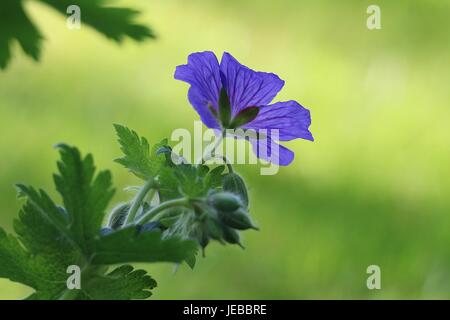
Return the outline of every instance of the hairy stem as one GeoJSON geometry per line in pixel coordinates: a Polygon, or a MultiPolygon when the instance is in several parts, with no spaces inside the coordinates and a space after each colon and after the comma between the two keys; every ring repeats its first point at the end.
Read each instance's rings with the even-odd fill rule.
{"type": "Polygon", "coordinates": [[[147,197],[149,202],[151,205],[151,202],[155,195],[157,191],[157,189],[155,188],[153,188],[148,192],[147,197]]]}
{"type": "Polygon", "coordinates": [[[125,220],[124,226],[129,224],[133,222],[136,216],[138,210],[142,202],[149,191],[153,188],[155,184],[154,179],[149,179],[145,184],[139,192],[133,202],[131,206],[127,216],[125,220]]]}
{"type": "Polygon", "coordinates": [[[183,198],[175,199],[164,202],[148,211],[141,216],[136,220],[136,225],[141,225],[152,220],[157,220],[161,217],[164,210],[172,207],[183,206],[187,206],[189,203],[189,199],[184,197],[183,198]]]}

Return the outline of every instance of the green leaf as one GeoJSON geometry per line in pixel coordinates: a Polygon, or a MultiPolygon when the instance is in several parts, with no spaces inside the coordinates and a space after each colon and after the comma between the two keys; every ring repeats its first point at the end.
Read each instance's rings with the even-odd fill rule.
{"type": "Polygon", "coordinates": [[[114,193],[111,184],[111,176],[109,171],[102,171],[95,176],[95,169],[93,159],[90,154],[83,159],[76,148],[62,144],[58,146],[60,153],[61,159],[58,163],[59,175],[54,175],[54,179],[56,187],[63,199],[64,205],[68,215],[70,230],[75,240],[87,255],[91,252],[90,244],[98,235],[101,228],[105,213],[106,208],[114,193]]]}
{"type": "Polygon", "coordinates": [[[30,20],[24,10],[22,1],[16,0],[1,0],[0,5],[0,69],[5,69],[11,58],[11,46],[14,40],[18,42],[25,53],[36,61],[39,60],[41,44],[43,38],[38,30],[30,20]]]}
{"type": "MultiPolygon", "coordinates": [[[[57,297],[65,288],[67,276],[66,270],[69,265],[80,265],[83,260],[78,245],[72,240],[70,232],[67,226],[68,220],[61,208],[57,207],[44,191],[37,192],[34,188],[20,185],[18,187],[20,196],[28,198],[26,202],[19,213],[19,219],[14,220],[14,228],[23,247],[19,243],[13,236],[9,236],[9,243],[14,245],[9,253],[23,259],[21,263],[13,262],[5,263],[14,266],[15,272],[24,272],[32,279],[31,283],[23,279],[11,279],[32,286],[37,292],[30,298],[37,299],[49,299],[57,297]]],[[[0,276],[14,278],[14,274],[8,274],[0,276]]]]}
{"type": "Polygon", "coordinates": [[[14,228],[19,238],[8,236],[2,231],[0,237],[0,276],[28,285],[37,291],[29,299],[53,299],[57,297],[65,290],[67,275],[66,270],[69,265],[81,265],[84,260],[78,246],[73,240],[68,227],[68,220],[62,208],[57,207],[44,191],[37,191],[33,188],[18,184],[19,195],[28,199],[19,213],[19,219],[14,220],[14,228]]]}
{"type": "Polygon", "coordinates": [[[68,222],[66,217],[63,213],[43,190],[38,191],[31,187],[19,184],[17,187],[20,197],[26,197],[27,201],[19,213],[19,219],[15,221],[14,226],[16,233],[20,236],[23,243],[33,252],[38,252],[39,250],[54,249],[55,246],[59,248],[61,242],[55,242],[56,238],[60,239],[66,243],[70,243],[74,247],[78,246],[73,241],[69,230],[67,227],[68,222]]]}
{"type": "Polygon", "coordinates": [[[92,263],[97,264],[111,264],[129,262],[180,262],[192,255],[196,252],[197,246],[195,242],[190,240],[183,240],[177,237],[168,237],[163,239],[161,232],[152,231],[150,232],[138,232],[135,226],[130,226],[97,239],[94,244],[95,254],[92,259],[92,263]]]}
{"type": "Polygon", "coordinates": [[[180,164],[171,168],[164,168],[161,170],[159,179],[160,185],[159,189],[161,201],[177,198],[182,196],[195,197],[205,196],[209,191],[221,187],[223,176],[224,166],[218,166],[210,171],[209,167],[205,165],[180,164]]]}
{"type": "Polygon", "coordinates": [[[119,143],[124,154],[124,157],[114,160],[128,169],[135,175],[144,180],[148,180],[156,175],[166,162],[165,154],[158,154],[158,149],[168,144],[166,139],[157,144],[151,149],[149,143],[144,137],[140,138],[136,132],[122,125],[115,124],[114,126],[117,134],[119,143]]]}
{"type": "MultiPolygon", "coordinates": [[[[16,237],[6,234],[0,227],[0,278],[7,278],[15,282],[19,282],[28,286],[36,290],[35,294],[28,298],[33,299],[55,299],[65,290],[67,276],[66,269],[68,265],[79,263],[79,256],[75,250],[63,251],[65,246],[61,246],[61,250],[57,251],[48,248],[38,253],[31,254],[19,241],[16,237]]],[[[42,240],[37,237],[36,241],[42,240]]],[[[37,248],[37,243],[33,248],[37,248]]]]}
{"type": "Polygon", "coordinates": [[[93,277],[82,289],[84,294],[84,298],[94,300],[120,300],[141,299],[145,299],[151,296],[152,294],[150,290],[155,288],[157,284],[155,280],[149,276],[145,270],[133,270],[133,267],[129,265],[122,265],[111,272],[105,275],[93,277]]]}
{"type": "Polygon", "coordinates": [[[54,175],[55,185],[63,200],[64,207],[56,205],[44,191],[18,184],[19,195],[26,200],[13,226],[18,236],[8,235],[0,227],[0,276],[32,287],[36,291],[26,299],[144,299],[151,295],[150,290],[156,286],[156,282],[142,270],[134,270],[129,266],[122,266],[105,275],[108,264],[136,262],[181,262],[194,256],[198,250],[196,241],[154,231],[139,231],[134,225],[102,236],[100,231],[105,214],[105,209],[113,195],[110,173],[104,170],[96,175],[92,156],[81,157],[80,153],[76,148],[65,145],[58,145],[61,158],[58,164],[59,173],[54,175]],[[72,264],[81,267],[82,290],[68,291],[66,283],[69,275],[66,268],[72,264]]]}
{"type": "Polygon", "coordinates": [[[217,188],[221,187],[223,180],[225,176],[223,173],[225,169],[225,165],[220,165],[210,170],[206,177],[206,181],[205,183],[212,189],[217,189],[217,188]]]}
{"type": "Polygon", "coordinates": [[[0,277],[4,278],[8,278],[12,281],[19,282],[34,288],[37,286],[35,276],[34,278],[30,272],[31,266],[30,267],[29,255],[21,245],[17,239],[11,235],[7,235],[5,231],[0,227],[0,277]]]}
{"type": "Polygon", "coordinates": [[[31,187],[27,187],[20,185],[18,186],[20,194],[27,197],[27,201],[19,212],[19,219],[14,220],[14,229],[20,241],[31,255],[44,256],[47,260],[51,260],[55,267],[58,262],[61,266],[59,273],[65,275],[65,270],[67,266],[78,263],[82,260],[81,257],[80,247],[73,240],[68,227],[67,228],[68,221],[62,208],[57,207],[44,191],[38,192],[31,187]]]}

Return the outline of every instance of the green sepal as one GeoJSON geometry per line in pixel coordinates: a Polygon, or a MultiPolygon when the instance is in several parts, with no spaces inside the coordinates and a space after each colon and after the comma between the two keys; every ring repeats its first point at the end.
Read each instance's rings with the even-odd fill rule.
{"type": "Polygon", "coordinates": [[[257,116],[259,112],[259,108],[257,107],[247,107],[239,112],[234,118],[229,126],[229,128],[233,129],[238,128],[254,120],[257,116]]]}
{"type": "Polygon", "coordinates": [[[231,107],[229,99],[227,92],[223,87],[220,92],[219,101],[219,119],[221,123],[224,128],[228,128],[229,125],[231,120],[231,107]]]}

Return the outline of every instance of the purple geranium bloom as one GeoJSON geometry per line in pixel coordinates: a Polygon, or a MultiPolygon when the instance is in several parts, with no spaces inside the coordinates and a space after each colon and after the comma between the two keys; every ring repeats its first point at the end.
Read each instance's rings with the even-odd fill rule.
{"type": "Polygon", "coordinates": [[[270,131],[264,138],[257,139],[253,137],[249,139],[257,156],[280,165],[287,165],[292,162],[294,155],[292,151],[282,146],[273,150],[275,141],[287,141],[299,138],[313,141],[312,135],[308,129],[311,123],[310,112],[294,100],[270,104],[285,83],[274,73],[256,72],[241,64],[228,53],[224,52],[220,65],[214,53],[206,51],[190,54],[188,58],[188,64],[176,67],[175,78],[191,84],[188,94],[189,101],[200,116],[203,123],[209,128],[223,130],[229,128],[238,128],[259,130],[264,129],[270,131]],[[272,128],[278,130],[278,137],[272,139],[270,132],[272,128]],[[261,143],[263,139],[264,146],[265,152],[261,152],[261,143]]]}

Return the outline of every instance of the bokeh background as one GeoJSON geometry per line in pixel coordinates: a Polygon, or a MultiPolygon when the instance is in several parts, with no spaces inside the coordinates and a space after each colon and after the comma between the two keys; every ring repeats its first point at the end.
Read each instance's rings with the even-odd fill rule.
{"type": "MultiPolygon", "coordinates": [[[[274,176],[261,176],[256,165],[241,168],[251,188],[251,211],[262,231],[244,233],[246,250],[214,244],[207,248],[207,259],[200,259],[194,272],[184,265],[174,274],[171,264],[142,264],[159,283],[153,299],[210,299],[389,298],[450,298],[450,105],[450,43],[448,34],[450,2],[438,0],[360,1],[240,0],[163,0],[135,1],[117,2],[144,11],[139,21],[151,25],[159,36],[158,40],[137,44],[129,40],[119,47],[88,27],[73,32],[66,28],[64,17],[39,4],[27,3],[27,11],[46,36],[41,63],[32,62],[15,48],[13,61],[7,70],[0,73],[0,225],[10,231],[20,205],[13,186],[20,181],[44,188],[54,195],[51,176],[58,155],[51,146],[62,141],[79,146],[83,152],[93,152],[99,168],[111,168],[117,189],[116,201],[129,197],[121,188],[138,182],[112,160],[121,154],[114,136],[113,123],[126,124],[154,142],[169,136],[174,128],[192,128],[197,116],[186,99],[187,85],[172,79],[175,66],[184,63],[190,52],[213,50],[219,55],[225,50],[253,69],[276,72],[287,84],[276,100],[296,99],[312,111],[314,142],[293,141],[286,144],[296,152],[295,162],[274,176]],[[382,274],[382,290],[369,291],[366,286],[366,268],[372,264],[380,265],[382,274]],[[382,30],[366,29],[367,6],[374,3],[381,7],[382,30]]],[[[31,291],[28,287],[0,279],[0,299],[24,298],[31,291]]]]}

